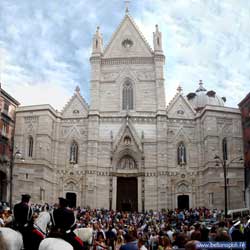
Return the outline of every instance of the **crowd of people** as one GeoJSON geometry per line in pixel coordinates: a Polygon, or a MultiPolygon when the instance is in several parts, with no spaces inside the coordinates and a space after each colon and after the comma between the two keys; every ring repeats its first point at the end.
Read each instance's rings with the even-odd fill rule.
{"type": "Polygon", "coordinates": [[[160,212],[154,211],[148,211],[143,213],[133,212],[125,212],[102,209],[76,208],[69,208],[67,199],[59,198],[59,203],[52,206],[48,204],[42,205],[35,204],[29,205],[30,195],[23,195],[20,203],[15,205],[13,213],[8,207],[4,207],[0,213],[0,226],[12,226],[21,232],[24,237],[24,242],[27,237],[27,228],[33,226],[34,220],[42,210],[50,211],[52,223],[52,226],[48,236],[62,238],[67,241],[73,246],[75,250],[86,249],[86,245],[73,234],[74,228],[93,227],[93,245],[90,247],[94,250],[159,250],[182,249],[192,250],[198,248],[198,243],[203,242],[246,242],[246,249],[250,249],[250,217],[239,218],[236,220],[222,218],[222,211],[215,209],[211,210],[206,208],[164,210],[160,212]]]}

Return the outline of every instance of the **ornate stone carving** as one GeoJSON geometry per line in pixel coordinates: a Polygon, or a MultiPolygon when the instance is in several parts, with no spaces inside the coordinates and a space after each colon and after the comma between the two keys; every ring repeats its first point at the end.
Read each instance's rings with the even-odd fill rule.
{"type": "Polygon", "coordinates": [[[137,167],[135,160],[132,157],[128,156],[124,156],[120,161],[118,165],[118,168],[121,169],[136,169],[137,167]]]}

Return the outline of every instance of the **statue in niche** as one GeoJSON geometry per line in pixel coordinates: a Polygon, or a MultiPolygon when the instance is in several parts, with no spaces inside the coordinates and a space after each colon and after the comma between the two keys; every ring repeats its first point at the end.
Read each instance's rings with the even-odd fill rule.
{"type": "Polygon", "coordinates": [[[134,169],[136,168],[136,164],[135,161],[132,157],[128,156],[124,156],[120,161],[119,166],[120,169],[134,169]]]}

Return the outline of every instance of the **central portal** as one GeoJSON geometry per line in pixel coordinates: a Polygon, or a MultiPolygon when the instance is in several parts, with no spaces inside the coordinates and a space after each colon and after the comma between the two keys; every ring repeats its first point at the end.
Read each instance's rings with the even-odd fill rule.
{"type": "Polygon", "coordinates": [[[138,197],[137,178],[135,177],[118,177],[117,180],[117,210],[126,211],[137,211],[138,209],[138,197]]]}

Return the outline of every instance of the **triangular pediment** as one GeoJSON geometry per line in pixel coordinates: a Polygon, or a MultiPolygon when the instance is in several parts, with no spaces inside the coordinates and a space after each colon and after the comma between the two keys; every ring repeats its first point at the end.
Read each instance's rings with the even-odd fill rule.
{"type": "Polygon", "coordinates": [[[84,99],[80,94],[78,90],[77,90],[69,101],[65,106],[62,111],[62,117],[65,118],[74,118],[83,117],[87,117],[88,113],[88,106],[84,99]]]}
{"type": "Polygon", "coordinates": [[[167,108],[167,114],[169,118],[173,118],[188,119],[194,119],[195,117],[196,112],[195,111],[188,101],[186,99],[181,93],[178,93],[173,99],[170,103],[167,108]]]}
{"type": "Polygon", "coordinates": [[[103,58],[109,58],[144,57],[152,57],[153,52],[146,40],[141,33],[132,18],[127,14],[126,14],[123,20],[116,31],[113,35],[110,42],[107,46],[104,51],[103,58]]]}
{"type": "Polygon", "coordinates": [[[142,152],[142,146],[141,141],[134,127],[131,123],[132,122],[128,121],[122,125],[114,141],[114,151],[120,151],[125,149],[129,149],[142,152]]]}

